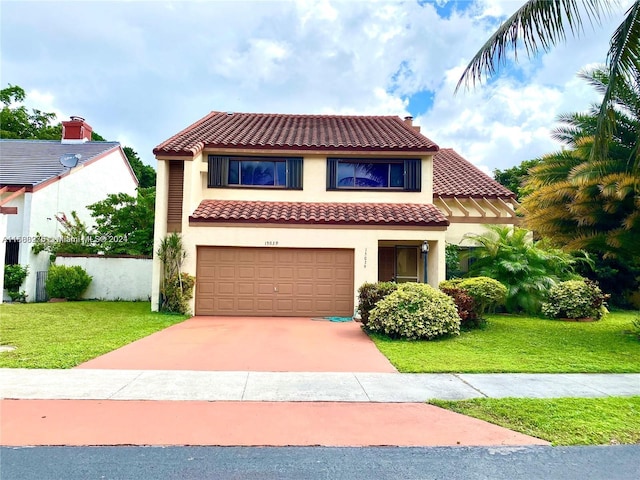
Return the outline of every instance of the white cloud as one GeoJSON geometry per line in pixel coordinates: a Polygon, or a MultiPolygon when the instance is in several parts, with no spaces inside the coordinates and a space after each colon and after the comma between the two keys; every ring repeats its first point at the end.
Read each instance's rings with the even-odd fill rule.
{"type": "Polygon", "coordinates": [[[520,4],[509,0],[483,0],[440,18],[434,5],[414,2],[332,2],[328,0],[301,0],[293,2],[101,2],[3,3],[0,34],[2,79],[27,89],[30,105],[44,110],[84,116],[97,132],[110,139],[126,139],[146,163],[153,163],[151,148],[212,110],[291,113],[408,114],[408,97],[425,90],[435,98],[433,108],[415,120],[425,134],[443,147],[453,147],[486,170],[504,168],[558,147],[547,135],[558,113],[586,109],[595,96],[574,74],[586,64],[605,59],[607,37],[620,17],[609,22],[607,27],[561,47],[533,63],[523,61],[516,77],[508,75],[468,93],[452,94],[463,66],[499,23],[495,17],[510,14],[520,4]]]}

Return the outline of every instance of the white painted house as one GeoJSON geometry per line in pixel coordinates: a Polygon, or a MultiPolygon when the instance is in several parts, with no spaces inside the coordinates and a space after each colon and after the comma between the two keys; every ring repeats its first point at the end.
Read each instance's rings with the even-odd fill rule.
{"type": "Polygon", "coordinates": [[[22,288],[26,292],[28,301],[35,301],[37,272],[47,271],[49,264],[49,254],[45,252],[36,255],[32,251],[33,239],[38,235],[56,239],[60,236],[60,225],[55,217],[76,211],[80,219],[92,226],[92,218],[86,206],[105,199],[108,194],[122,192],[135,196],[138,182],[119,143],[90,141],[92,129],[81,117],[72,117],[70,121],[63,121],[63,133],[61,141],[0,139],[0,260],[2,267],[0,278],[0,291],[3,286],[5,264],[29,265],[29,274],[22,288]]]}

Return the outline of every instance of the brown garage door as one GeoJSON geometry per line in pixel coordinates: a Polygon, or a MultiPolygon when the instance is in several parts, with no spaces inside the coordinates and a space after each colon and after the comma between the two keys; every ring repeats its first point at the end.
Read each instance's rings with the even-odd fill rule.
{"type": "Polygon", "coordinates": [[[353,312],[353,292],[354,251],[345,249],[296,249],[274,248],[204,247],[197,247],[196,315],[304,316],[351,316],[353,312]]]}

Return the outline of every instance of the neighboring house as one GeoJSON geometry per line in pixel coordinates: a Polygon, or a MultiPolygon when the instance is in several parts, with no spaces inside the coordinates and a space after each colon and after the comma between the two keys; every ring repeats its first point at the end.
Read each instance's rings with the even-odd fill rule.
{"type": "MultiPolygon", "coordinates": [[[[445,276],[445,241],[459,243],[464,232],[481,231],[483,223],[514,223],[512,199],[516,196],[450,150],[442,150],[412,125],[412,119],[389,116],[289,115],[213,112],[153,149],[158,161],[155,230],[155,249],[168,232],[181,232],[187,255],[183,270],[197,277],[195,296],[192,306],[196,315],[310,316],[353,316],[358,287],[365,282],[384,280],[427,282],[435,287],[445,276]]],[[[157,257],[154,261],[152,308],[158,309],[161,267],[157,257]]]]}
{"type": "Polygon", "coordinates": [[[0,259],[3,273],[5,264],[29,265],[29,274],[23,287],[28,296],[27,301],[36,301],[36,280],[38,272],[47,271],[49,264],[49,255],[45,252],[36,255],[31,251],[36,234],[55,239],[60,237],[61,226],[56,217],[76,211],[82,221],[90,225],[92,220],[86,206],[105,199],[108,194],[122,192],[135,195],[137,180],[119,143],[115,142],[90,142],[92,129],[81,117],[73,117],[70,121],[63,121],[63,137],[60,141],[0,139],[0,236],[3,240],[0,249],[0,259]]]}

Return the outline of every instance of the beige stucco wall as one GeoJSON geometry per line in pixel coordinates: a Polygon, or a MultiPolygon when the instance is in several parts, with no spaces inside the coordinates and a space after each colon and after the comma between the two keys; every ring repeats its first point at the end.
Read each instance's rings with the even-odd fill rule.
{"type": "MultiPolygon", "coordinates": [[[[411,244],[420,245],[425,239],[430,242],[428,265],[429,283],[435,286],[444,279],[445,271],[444,242],[445,230],[350,228],[314,228],[294,226],[279,227],[209,226],[189,226],[188,218],[203,199],[309,202],[428,203],[432,202],[432,186],[433,164],[431,155],[422,157],[422,192],[382,191],[326,191],[326,176],[327,154],[304,154],[303,181],[303,190],[262,189],[248,188],[207,188],[208,151],[184,162],[184,180],[182,236],[187,252],[187,257],[183,270],[191,275],[196,275],[196,246],[235,246],[277,248],[342,248],[355,249],[354,293],[363,282],[376,282],[378,277],[378,243],[388,241],[403,245],[411,244]]],[[[157,173],[156,224],[154,252],[166,235],[168,168],[169,157],[159,157],[157,173]]],[[[152,309],[157,310],[159,303],[159,290],[161,271],[160,262],[154,257],[152,300],[152,309]]],[[[422,273],[422,259],[417,270],[422,273]]],[[[406,155],[407,159],[415,156],[406,155]]]]}
{"type": "MultiPolygon", "coordinates": [[[[426,239],[431,243],[428,261],[428,281],[434,287],[444,279],[445,270],[443,248],[445,231],[434,231],[399,229],[353,229],[349,228],[245,227],[230,226],[226,227],[197,227],[187,228],[182,235],[187,254],[183,270],[192,275],[196,276],[196,246],[223,246],[281,248],[345,248],[354,250],[354,305],[357,305],[355,290],[365,282],[376,282],[378,278],[378,246],[380,241],[393,241],[403,245],[412,244],[420,244],[426,239]]],[[[420,263],[417,269],[420,273],[422,268],[420,263]]],[[[190,308],[194,308],[193,300],[190,308]]]]}
{"type": "MultiPolygon", "coordinates": [[[[421,185],[421,192],[407,192],[395,190],[368,190],[350,191],[344,190],[326,191],[327,155],[312,154],[303,156],[303,190],[261,189],[242,187],[207,188],[208,154],[198,156],[193,162],[185,162],[185,179],[187,164],[193,169],[193,181],[191,188],[199,194],[192,198],[192,212],[202,199],[247,200],[303,202],[360,202],[383,203],[431,203],[433,198],[432,189],[432,156],[426,156],[420,157],[410,156],[406,158],[422,158],[421,185]],[[200,174],[196,176],[198,169],[200,174]]],[[[399,157],[389,155],[394,158],[399,157]]]]}

